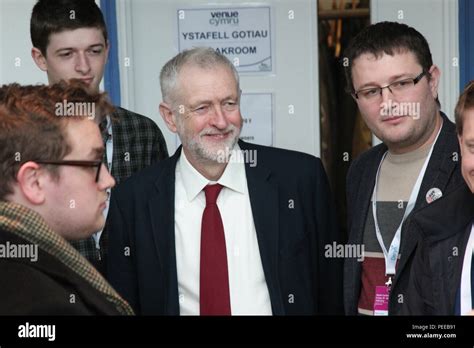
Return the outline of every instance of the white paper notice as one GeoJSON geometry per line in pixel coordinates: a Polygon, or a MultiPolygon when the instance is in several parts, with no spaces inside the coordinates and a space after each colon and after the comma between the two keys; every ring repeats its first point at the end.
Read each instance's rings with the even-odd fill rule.
{"type": "Polygon", "coordinates": [[[211,47],[223,54],[234,64],[239,72],[269,72],[273,71],[270,8],[257,6],[255,7],[217,8],[181,9],[177,10],[178,22],[178,48],[180,52],[186,49],[202,46],[211,47]]]}
{"type": "Polygon", "coordinates": [[[243,125],[240,138],[245,141],[257,144],[269,146],[273,146],[273,112],[272,93],[250,93],[241,95],[241,112],[243,120],[243,125]]]}

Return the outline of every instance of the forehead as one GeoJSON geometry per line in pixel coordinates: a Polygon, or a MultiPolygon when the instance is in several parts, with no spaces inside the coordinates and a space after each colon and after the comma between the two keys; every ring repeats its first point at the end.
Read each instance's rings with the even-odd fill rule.
{"type": "Polygon", "coordinates": [[[188,66],[183,67],[180,72],[178,78],[178,93],[184,98],[186,102],[191,103],[204,99],[212,100],[222,98],[226,98],[231,96],[236,97],[238,93],[237,88],[237,83],[234,74],[228,67],[221,65],[210,68],[204,68],[196,66],[188,66]]]}
{"type": "Polygon", "coordinates": [[[470,108],[466,109],[462,114],[463,130],[463,136],[468,137],[472,139],[474,138],[474,108],[470,108]]]}
{"type": "Polygon", "coordinates": [[[71,155],[88,155],[93,148],[99,148],[103,146],[102,139],[98,125],[93,121],[86,118],[82,118],[80,119],[68,120],[66,124],[66,134],[68,143],[71,147],[71,155]]]}
{"type": "Polygon", "coordinates": [[[92,45],[101,44],[105,45],[105,39],[102,30],[98,28],[92,27],[82,28],[71,30],[65,30],[60,32],[54,33],[49,36],[49,40],[47,50],[55,50],[63,48],[83,48],[88,47],[92,45]]]}
{"type": "Polygon", "coordinates": [[[374,78],[388,78],[399,75],[417,73],[421,72],[421,66],[418,62],[414,53],[410,51],[403,52],[400,52],[393,55],[389,55],[385,53],[377,56],[371,53],[365,53],[356,58],[353,62],[352,67],[352,73],[354,82],[365,83],[365,82],[374,78]]]}

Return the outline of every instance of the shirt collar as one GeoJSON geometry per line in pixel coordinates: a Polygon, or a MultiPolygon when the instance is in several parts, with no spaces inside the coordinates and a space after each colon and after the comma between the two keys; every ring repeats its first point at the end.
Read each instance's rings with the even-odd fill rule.
{"type": "MultiPolygon", "coordinates": [[[[244,162],[242,159],[245,159],[241,150],[238,144],[236,144],[232,153],[229,161],[222,175],[218,180],[217,183],[221,185],[239,193],[245,194],[246,190],[246,176],[244,162]]],[[[188,201],[194,200],[199,193],[203,190],[206,185],[216,183],[207,179],[194,168],[188,160],[183,150],[182,150],[178,164],[188,201]]]]}

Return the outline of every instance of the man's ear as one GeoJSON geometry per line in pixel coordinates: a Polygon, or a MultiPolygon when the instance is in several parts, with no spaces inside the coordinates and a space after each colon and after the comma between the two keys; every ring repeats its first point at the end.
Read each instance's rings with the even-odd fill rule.
{"type": "Polygon", "coordinates": [[[438,89],[440,77],[441,73],[439,69],[436,65],[434,65],[430,68],[429,72],[430,76],[431,76],[429,82],[431,92],[434,98],[438,98],[438,89]]]}
{"type": "Polygon", "coordinates": [[[39,68],[43,71],[47,71],[47,65],[46,58],[38,48],[33,47],[31,50],[31,54],[34,61],[39,68]]]}
{"type": "Polygon", "coordinates": [[[161,102],[159,106],[159,110],[161,115],[169,130],[174,133],[177,133],[177,129],[175,117],[172,109],[171,106],[164,102],[161,102]]]}
{"type": "Polygon", "coordinates": [[[19,189],[25,199],[34,205],[39,205],[44,203],[45,199],[44,185],[45,175],[50,175],[43,171],[37,163],[29,161],[23,164],[20,168],[17,175],[17,181],[19,189]]]}

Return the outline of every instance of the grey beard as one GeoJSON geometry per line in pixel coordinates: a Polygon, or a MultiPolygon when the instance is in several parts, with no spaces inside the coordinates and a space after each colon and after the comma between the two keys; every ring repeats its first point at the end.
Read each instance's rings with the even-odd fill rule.
{"type": "Polygon", "coordinates": [[[223,147],[214,151],[208,149],[204,145],[200,140],[202,139],[203,131],[195,138],[188,137],[184,128],[184,124],[181,122],[177,122],[178,133],[183,146],[187,148],[190,152],[194,154],[196,160],[202,163],[210,163],[214,164],[217,162],[222,162],[223,156],[223,151],[226,157],[224,162],[227,163],[229,159],[231,152],[235,146],[237,142],[240,135],[241,129],[231,124],[225,131],[231,131],[234,133],[234,137],[226,141],[223,145],[223,147]]]}

